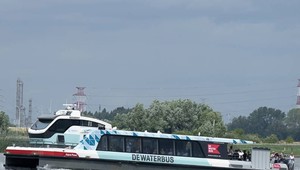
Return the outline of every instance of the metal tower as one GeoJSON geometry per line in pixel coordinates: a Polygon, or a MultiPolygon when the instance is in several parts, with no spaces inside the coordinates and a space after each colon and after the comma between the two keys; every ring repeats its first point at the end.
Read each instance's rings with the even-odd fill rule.
{"type": "Polygon", "coordinates": [[[32,99],[29,99],[29,103],[28,114],[28,118],[27,116],[26,123],[27,127],[29,127],[32,123],[32,99]]]}
{"type": "Polygon", "coordinates": [[[85,93],[84,92],[85,87],[76,87],[77,89],[77,93],[73,94],[74,98],[75,96],[76,103],[75,101],[76,106],[76,110],[77,109],[82,112],[83,111],[85,111],[86,102],[86,98],[87,98],[85,93]]]}
{"type": "Polygon", "coordinates": [[[25,109],[23,105],[23,82],[19,79],[17,80],[17,84],[16,101],[16,124],[18,127],[22,127],[25,126],[25,109]]]}
{"type": "Polygon", "coordinates": [[[298,86],[297,100],[296,104],[296,108],[300,108],[300,79],[298,79],[298,84],[297,88],[298,86]]]}
{"type": "MultiPolygon", "coordinates": [[[[1,94],[0,92],[0,108],[0,111],[2,111],[3,107],[3,105],[2,105],[4,101],[3,98],[3,96],[1,94]]],[[[1,93],[2,90],[0,88],[0,91],[1,93]]]]}

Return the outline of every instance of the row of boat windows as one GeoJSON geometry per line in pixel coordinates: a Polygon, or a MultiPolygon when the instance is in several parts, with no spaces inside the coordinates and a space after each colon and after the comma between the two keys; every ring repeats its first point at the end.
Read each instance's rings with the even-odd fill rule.
{"type": "MultiPolygon", "coordinates": [[[[51,131],[53,131],[61,133],[65,132],[69,127],[74,126],[79,126],[96,127],[103,127],[104,125],[94,122],[85,120],[81,120],[63,119],[59,119],[48,129],[51,131]]],[[[54,120],[52,119],[39,119],[33,124],[31,128],[35,130],[40,130],[45,128],[54,120]]]]}
{"type": "Polygon", "coordinates": [[[107,135],[103,135],[97,147],[97,150],[104,151],[124,152],[137,153],[154,154],[167,155],[171,155],[191,157],[204,157],[203,151],[202,151],[201,147],[198,142],[194,141],[177,140],[169,139],[159,139],[143,137],[131,137],[107,135]]]}

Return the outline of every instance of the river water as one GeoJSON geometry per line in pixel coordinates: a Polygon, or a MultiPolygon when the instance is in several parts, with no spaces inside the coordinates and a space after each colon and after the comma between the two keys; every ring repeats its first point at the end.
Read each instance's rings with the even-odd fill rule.
{"type": "MultiPolygon", "coordinates": [[[[5,161],[4,155],[1,153],[0,154],[0,170],[5,170],[4,166],[3,165],[5,161]]],[[[300,158],[295,158],[295,166],[294,170],[300,170],[300,158]]]]}

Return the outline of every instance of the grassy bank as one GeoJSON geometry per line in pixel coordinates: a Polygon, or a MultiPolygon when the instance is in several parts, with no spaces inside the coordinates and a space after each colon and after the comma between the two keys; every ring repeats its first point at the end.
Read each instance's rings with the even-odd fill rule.
{"type": "Polygon", "coordinates": [[[14,146],[12,145],[21,146],[28,146],[29,140],[26,128],[9,127],[8,132],[8,134],[4,136],[5,135],[0,136],[0,152],[4,152],[5,148],[8,146],[14,146]]]}
{"type": "Polygon", "coordinates": [[[29,141],[28,137],[22,137],[14,136],[10,136],[8,137],[0,137],[0,152],[2,152],[3,153],[6,147],[9,146],[14,146],[12,145],[19,146],[28,146],[29,141]]]}

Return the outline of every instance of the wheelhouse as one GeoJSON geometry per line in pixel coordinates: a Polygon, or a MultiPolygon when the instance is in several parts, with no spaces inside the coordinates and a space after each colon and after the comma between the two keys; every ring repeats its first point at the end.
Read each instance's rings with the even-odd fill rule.
{"type": "Polygon", "coordinates": [[[44,145],[59,146],[64,147],[69,146],[73,147],[88,133],[92,130],[101,129],[112,129],[111,124],[97,119],[81,116],[81,112],[79,110],[68,109],[64,110],[59,110],[53,115],[40,116],[34,124],[28,129],[28,133],[30,141],[30,144],[35,145],[44,145]]]}

